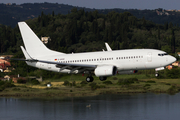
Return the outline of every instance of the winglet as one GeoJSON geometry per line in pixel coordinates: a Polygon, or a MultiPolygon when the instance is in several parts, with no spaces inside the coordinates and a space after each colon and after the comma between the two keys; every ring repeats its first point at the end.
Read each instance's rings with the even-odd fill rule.
{"type": "Polygon", "coordinates": [[[112,51],[112,50],[108,44],[109,43],[105,43],[107,50],[108,51],[112,51]]]}

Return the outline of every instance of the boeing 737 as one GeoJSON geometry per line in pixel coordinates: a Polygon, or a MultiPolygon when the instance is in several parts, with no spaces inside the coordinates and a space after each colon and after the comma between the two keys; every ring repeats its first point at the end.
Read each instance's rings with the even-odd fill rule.
{"type": "Polygon", "coordinates": [[[91,82],[94,80],[92,76],[94,75],[98,77],[101,81],[106,80],[108,76],[113,76],[117,74],[126,74],[135,73],[139,70],[152,69],[161,68],[170,64],[176,61],[176,58],[170,55],[169,55],[165,52],[160,50],[150,49],[139,49],[117,50],[112,50],[107,43],[105,43],[107,50],[107,51],[92,52],[78,53],[67,54],[60,52],[54,51],[47,48],[43,43],[25,22],[20,22],[18,23],[20,30],[21,34],[26,50],[22,45],[21,48],[23,53],[26,59],[23,61],[26,61],[27,65],[46,70],[63,73],[82,73],[82,74],[86,73],[89,75],[85,78],[87,82],[91,82]]]}

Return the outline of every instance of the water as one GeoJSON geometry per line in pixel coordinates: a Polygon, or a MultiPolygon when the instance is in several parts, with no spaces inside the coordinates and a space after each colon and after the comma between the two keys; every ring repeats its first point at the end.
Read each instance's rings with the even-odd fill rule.
{"type": "Polygon", "coordinates": [[[180,115],[180,93],[175,95],[161,94],[157,95],[155,94],[148,93],[144,94],[124,95],[102,95],[94,97],[77,98],[59,99],[39,99],[35,98],[31,99],[25,98],[0,98],[0,120],[162,120],[179,119],[180,115]],[[87,107],[89,105],[92,107],[87,107]]]}

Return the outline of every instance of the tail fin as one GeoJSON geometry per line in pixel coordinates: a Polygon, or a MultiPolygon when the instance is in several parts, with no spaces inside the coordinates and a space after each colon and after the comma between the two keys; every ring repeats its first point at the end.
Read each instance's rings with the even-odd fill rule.
{"type": "Polygon", "coordinates": [[[27,52],[32,58],[36,58],[45,56],[50,55],[57,55],[62,54],[64,53],[53,51],[47,48],[40,40],[37,36],[25,22],[19,22],[18,24],[19,26],[22,38],[27,52]]]}

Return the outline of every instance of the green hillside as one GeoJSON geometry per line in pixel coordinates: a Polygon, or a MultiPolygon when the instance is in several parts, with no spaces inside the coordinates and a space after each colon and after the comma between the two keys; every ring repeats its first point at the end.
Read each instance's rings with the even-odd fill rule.
{"type": "MultiPolygon", "coordinates": [[[[78,10],[74,7],[67,15],[59,14],[57,15],[53,13],[47,15],[42,12],[40,16],[36,18],[27,20],[27,23],[40,38],[43,36],[47,36],[51,38],[51,41],[47,45],[47,47],[54,50],[63,52],[68,53],[77,52],[100,51],[105,48],[104,42],[108,42],[112,49],[117,50],[122,49],[145,48],[161,49],[169,53],[174,55],[174,53],[180,51],[180,27],[176,26],[171,23],[167,23],[162,25],[156,24],[147,20],[144,18],[139,19],[134,16],[128,12],[120,13],[114,12],[110,12],[107,14],[101,14],[97,11],[92,11],[88,12],[83,10],[84,9],[78,10]]],[[[2,25],[0,27],[0,54],[12,54],[19,58],[24,58],[19,46],[23,45],[23,43],[18,27],[13,28],[2,25]]],[[[17,70],[24,75],[26,75],[32,71],[37,69],[28,68],[24,62],[19,62],[14,66],[17,66],[17,70]]],[[[48,72],[44,72],[46,76],[48,76],[48,72]]]]}
{"type": "Polygon", "coordinates": [[[19,4],[0,4],[0,24],[6,25],[8,26],[15,27],[17,24],[17,22],[35,18],[41,15],[41,11],[42,12],[47,15],[52,14],[53,10],[55,15],[60,14],[66,15],[70,13],[71,9],[75,7],[79,10],[80,9],[84,9],[85,12],[95,11],[96,10],[100,13],[104,14],[108,14],[110,12],[114,11],[120,13],[129,12],[133,15],[140,19],[144,17],[147,20],[155,22],[153,23],[163,24],[167,22],[169,23],[173,23],[175,25],[179,25],[180,17],[180,12],[175,10],[173,11],[163,10],[165,9],[148,10],[128,9],[95,9],[83,8],[81,7],[68,5],[55,3],[50,3],[44,2],[46,3],[28,3],[17,5],[19,4]]]}

